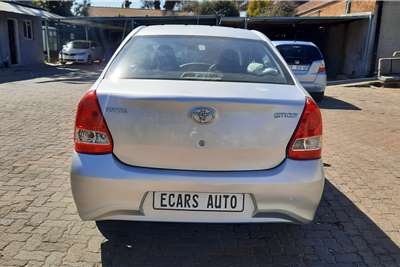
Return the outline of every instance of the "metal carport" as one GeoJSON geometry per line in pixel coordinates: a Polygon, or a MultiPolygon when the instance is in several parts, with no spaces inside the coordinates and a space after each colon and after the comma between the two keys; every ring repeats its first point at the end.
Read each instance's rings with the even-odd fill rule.
{"type": "MultiPolygon", "coordinates": [[[[93,38],[101,41],[108,50],[112,51],[123,40],[124,36],[137,26],[144,25],[169,24],[185,24],[216,25],[252,29],[264,32],[271,40],[295,40],[312,41],[320,47],[325,57],[329,79],[364,77],[370,73],[371,52],[373,43],[373,16],[369,13],[362,14],[328,17],[229,17],[207,16],[171,16],[153,17],[149,16],[143,17],[73,17],[63,18],[56,21],[56,25],[73,25],[73,29],[80,28],[80,35],[74,39],[93,38]]],[[[68,27],[58,27],[64,31],[68,30],[68,27]]]]}
{"type": "Polygon", "coordinates": [[[220,24],[225,26],[246,28],[260,31],[267,35],[271,40],[293,40],[310,41],[316,44],[322,51],[325,57],[329,79],[336,79],[362,77],[367,76],[370,71],[371,52],[372,42],[372,15],[369,13],[362,14],[328,17],[261,17],[239,18],[222,18],[220,24]]]}

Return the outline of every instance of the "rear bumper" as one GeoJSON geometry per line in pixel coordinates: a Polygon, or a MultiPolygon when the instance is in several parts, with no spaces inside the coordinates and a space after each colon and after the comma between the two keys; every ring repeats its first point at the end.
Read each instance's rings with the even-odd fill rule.
{"type": "Polygon", "coordinates": [[[86,63],[87,61],[87,56],[66,56],[62,55],[64,56],[59,56],[59,61],[70,62],[79,62],[86,63]]]}
{"type": "Polygon", "coordinates": [[[304,81],[300,81],[300,82],[302,85],[308,92],[313,93],[320,93],[324,92],[327,84],[327,81],[326,74],[318,74],[315,80],[311,82],[304,81]]]}
{"type": "Polygon", "coordinates": [[[296,161],[287,159],[279,166],[271,170],[226,172],[186,171],[154,169],[128,166],[123,164],[110,154],[104,155],[88,155],[74,153],[71,171],[71,177],[72,193],[80,215],[83,220],[125,220],[148,221],[189,222],[230,223],[261,222],[283,222],[306,223],[312,221],[322,195],[324,183],[324,176],[320,160],[296,161]],[[209,192],[230,193],[245,193],[245,212],[235,212],[185,211],[154,210],[152,205],[153,191],[209,192]]]}

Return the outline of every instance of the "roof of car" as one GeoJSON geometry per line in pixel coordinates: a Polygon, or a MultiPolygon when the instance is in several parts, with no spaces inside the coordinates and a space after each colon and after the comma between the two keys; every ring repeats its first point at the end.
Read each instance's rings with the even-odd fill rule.
{"type": "Polygon", "coordinates": [[[271,42],[276,46],[281,45],[307,45],[317,47],[314,43],[305,41],[289,40],[275,40],[271,42]]]}
{"type": "Polygon", "coordinates": [[[202,36],[223,37],[236,38],[249,39],[260,40],[262,39],[258,33],[254,31],[243,29],[226,27],[216,26],[194,25],[157,25],[155,26],[148,26],[141,29],[136,35],[140,36],[151,35],[179,35],[202,36]]]}

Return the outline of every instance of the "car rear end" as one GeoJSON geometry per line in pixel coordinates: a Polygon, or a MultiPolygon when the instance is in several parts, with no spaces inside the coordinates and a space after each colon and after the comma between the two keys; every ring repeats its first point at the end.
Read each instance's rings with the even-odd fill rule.
{"type": "Polygon", "coordinates": [[[286,41],[274,41],[275,45],[293,72],[304,88],[313,95],[319,96],[323,96],[327,82],[326,69],[322,53],[317,46],[312,43],[308,42],[286,41]]]}
{"type": "MultiPolygon", "coordinates": [[[[264,62],[268,67],[261,72],[275,75],[271,83],[257,82],[261,76],[254,75],[254,82],[247,82],[248,74],[237,80],[214,80],[218,77],[234,79],[242,74],[220,76],[222,71],[210,72],[212,65],[205,71],[200,72],[201,64],[192,65],[176,79],[156,78],[142,77],[143,71],[122,74],[124,66],[133,66],[123,53],[138,50],[139,41],[131,45],[127,39],[124,50],[119,53],[94,87],[82,99],[78,107],[75,129],[75,150],[71,171],[71,179],[73,195],[82,219],[99,221],[106,220],[158,221],[179,222],[286,222],[305,223],[312,220],[321,197],[324,181],[321,160],[322,121],[320,112],[314,101],[305,95],[292,79],[284,64],[278,62],[277,71],[282,74],[282,82],[271,69],[272,62],[264,62]]],[[[214,42],[221,43],[223,39],[186,37],[160,37],[155,34],[160,28],[151,28],[128,37],[153,36],[145,41],[186,44],[192,42],[191,48],[196,47],[195,54],[206,56],[203,51],[211,52],[214,42]]],[[[162,73],[171,72],[169,78],[176,73],[169,68],[167,61],[159,61],[162,73]]],[[[268,39],[253,32],[251,37],[269,47],[268,39]]],[[[241,40],[233,40],[237,46],[250,47],[254,44],[241,40]]],[[[245,66],[257,66],[252,57],[245,66]]],[[[163,56],[171,54],[166,47],[158,45],[163,48],[163,56]]],[[[278,56],[270,54],[271,61],[280,61],[278,56]]],[[[207,28],[199,27],[194,30],[209,32],[207,28]]],[[[226,30],[218,28],[218,35],[224,34],[226,30]]],[[[181,32],[188,28],[171,29],[181,32]]],[[[245,54],[241,54],[242,63],[245,54]]],[[[142,40],[143,45],[150,47],[142,40]]]]}
{"type": "Polygon", "coordinates": [[[59,61],[64,62],[83,63],[87,63],[88,53],[86,52],[79,52],[75,53],[69,52],[64,52],[66,53],[61,53],[63,54],[59,56],[59,61]]]}
{"type": "Polygon", "coordinates": [[[63,63],[67,62],[80,63],[87,63],[90,53],[89,49],[90,47],[90,41],[71,41],[66,45],[62,47],[64,48],[60,51],[59,56],[59,61],[63,63]]]}

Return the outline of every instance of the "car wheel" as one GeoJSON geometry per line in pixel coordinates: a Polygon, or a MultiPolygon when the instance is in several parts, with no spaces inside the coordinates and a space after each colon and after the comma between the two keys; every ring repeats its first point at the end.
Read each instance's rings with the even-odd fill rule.
{"type": "Polygon", "coordinates": [[[124,221],[120,222],[121,221],[96,221],[96,225],[101,234],[107,239],[109,240],[113,240],[118,239],[119,236],[123,236],[122,231],[122,229],[125,227],[121,227],[121,222],[123,225],[124,221]]]}
{"type": "Polygon", "coordinates": [[[324,92],[320,92],[316,93],[311,93],[311,95],[316,102],[319,102],[323,100],[324,96],[324,92]]]}

